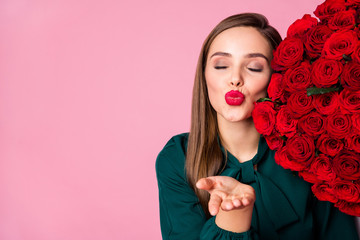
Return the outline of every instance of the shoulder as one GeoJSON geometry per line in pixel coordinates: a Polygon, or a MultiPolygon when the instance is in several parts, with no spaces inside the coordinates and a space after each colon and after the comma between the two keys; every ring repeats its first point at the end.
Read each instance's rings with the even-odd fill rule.
{"type": "Polygon", "coordinates": [[[161,161],[162,158],[166,157],[177,158],[180,156],[184,156],[186,155],[186,151],[188,139],[188,133],[183,133],[174,136],[168,141],[158,155],[157,160],[157,161],[161,161]]]}
{"type": "Polygon", "coordinates": [[[165,145],[158,155],[156,161],[156,166],[155,164],[157,176],[158,178],[167,177],[180,177],[185,179],[185,164],[186,152],[188,137],[188,133],[184,133],[177,135],[173,136],[165,145]]]}

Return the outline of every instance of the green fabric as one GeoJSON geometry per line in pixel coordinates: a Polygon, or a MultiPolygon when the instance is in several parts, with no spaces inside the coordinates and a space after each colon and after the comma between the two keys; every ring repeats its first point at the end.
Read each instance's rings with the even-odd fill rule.
{"type": "Polygon", "coordinates": [[[161,228],[163,239],[180,240],[205,239],[244,239],[278,240],[286,239],[293,240],[300,239],[313,240],[325,240],[339,239],[354,240],[358,239],[353,217],[343,214],[327,202],[321,202],[314,198],[309,184],[301,179],[292,172],[284,169],[274,162],[274,151],[269,149],[264,138],[260,138],[257,156],[249,161],[241,163],[232,155],[228,152],[223,156],[227,156],[225,168],[221,175],[230,176],[243,183],[251,185],[256,190],[256,201],[254,207],[251,230],[243,233],[234,233],[219,228],[215,223],[215,217],[207,219],[194,192],[187,183],[184,165],[188,134],[180,134],[172,138],[158,155],[156,162],[156,168],[159,190],[160,214],[161,228]],[[255,172],[253,165],[258,164],[255,172]]]}

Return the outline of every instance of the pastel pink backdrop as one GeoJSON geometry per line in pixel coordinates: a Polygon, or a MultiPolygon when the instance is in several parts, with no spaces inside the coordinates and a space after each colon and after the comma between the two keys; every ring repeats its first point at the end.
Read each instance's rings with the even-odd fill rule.
{"type": "Polygon", "coordinates": [[[157,154],[171,136],[178,133],[188,131],[189,125],[192,84],[197,58],[202,42],[213,26],[223,18],[236,13],[250,11],[264,13],[284,37],[289,24],[306,13],[311,13],[322,0],[285,0],[217,1],[211,0],[189,1],[125,1],[107,0],[101,1],[75,0],[0,0],[0,149],[0,239],[13,240],[133,239],[160,239],[157,187],[154,166],[157,154]]]}

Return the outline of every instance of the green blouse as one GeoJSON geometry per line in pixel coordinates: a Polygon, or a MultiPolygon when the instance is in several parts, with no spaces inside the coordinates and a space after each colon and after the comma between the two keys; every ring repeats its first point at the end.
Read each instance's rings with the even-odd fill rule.
{"type": "Polygon", "coordinates": [[[219,228],[215,223],[215,217],[207,219],[194,192],[187,183],[185,171],[185,156],[188,134],[186,133],[175,136],[170,140],[159,154],[156,161],[156,170],[159,190],[160,216],[161,228],[163,239],[177,239],[181,240],[204,239],[249,239],[274,240],[278,239],[301,240],[341,239],[348,240],[359,239],[356,230],[354,218],[340,212],[328,202],[318,201],[313,195],[310,188],[310,184],[306,182],[289,170],[285,170],[274,162],[274,151],[269,149],[264,138],[260,138],[257,155],[249,161],[241,163],[227,151],[226,167],[221,175],[231,176],[241,182],[252,186],[256,192],[256,198],[250,231],[240,233],[235,233],[219,228]],[[252,166],[257,164],[257,170],[252,166]]]}

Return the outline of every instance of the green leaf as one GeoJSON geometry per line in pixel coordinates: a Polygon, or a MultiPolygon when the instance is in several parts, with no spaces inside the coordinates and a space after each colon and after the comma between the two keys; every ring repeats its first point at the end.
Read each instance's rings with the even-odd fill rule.
{"type": "Polygon", "coordinates": [[[273,101],[269,98],[261,98],[259,99],[255,102],[260,102],[271,101],[271,102],[273,101]]]}
{"type": "Polygon", "coordinates": [[[285,141],[288,139],[286,136],[280,135],[278,136],[285,141]]]}
{"type": "Polygon", "coordinates": [[[343,59],[345,59],[347,61],[351,61],[352,59],[350,56],[343,54],[343,59]]]}
{"type": "Polygon", "coordinates": [[[322,88],[312,87],[307,89],[307,95],[310,96],[312,95],[323,94],[331,92],[339,91],[339,88],[322,88]]]}

